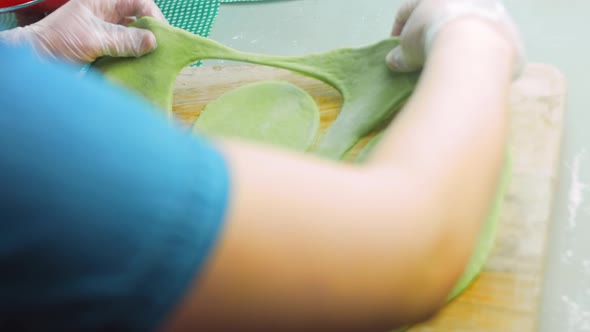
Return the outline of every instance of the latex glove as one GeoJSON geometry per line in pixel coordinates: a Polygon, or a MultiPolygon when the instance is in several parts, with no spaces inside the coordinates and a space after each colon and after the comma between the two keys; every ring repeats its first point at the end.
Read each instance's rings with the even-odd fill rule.
{"type": "Polygon", "coordinates": [[[102,56],[114,56],[118,57],[141,56],[153,50],[157,47],[156,39],[152,32],[144,29],[140,29],[124,26],[133,21],[133,17],[151,16],[166,22],[162,13],[152,0],[72,0],[39,22],[28,26],[7,31],[0,34],[0,39],[13,44],[29,42],[42,57],[60,58],[79,63],[89,63],[102,56]]]}
{"type": "Polygon", "coordinates": [[[387,57],[387,63],[392,70],[403,72],[419,70],[424,64],[438,32],[447,24],[458,19],[468,17],[478,18],[487,23],[506,39],[514,48],[518,58],[514,74],[517,78],[524,68],[525,62],[524,48],[517,28],[500,0],[409,0],[402,5],[395,22],[392,33],[393,36],[400,36],[400,45],[389,53],[387,57]]]}

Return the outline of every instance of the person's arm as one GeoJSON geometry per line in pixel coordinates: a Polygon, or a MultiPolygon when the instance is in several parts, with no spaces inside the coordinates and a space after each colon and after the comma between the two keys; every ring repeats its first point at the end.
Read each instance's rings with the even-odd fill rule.
{"type": "Polygon", "coordinates": [[[395,121],[367,166],[346,165],[228,142],[222,145],[230,165],[233,187],[230,212],[224,235],[208,269],[168,323],[166,331],[187,331],[192,328],[213,331],[253,330],[260,331],[382,331],[428,318],[442,305],[467,263],[481,224],[489,210],[502,166],[506,140],[508,90],[516,58],[515,45],[491,26],[478,19],[466,19],[447,24],[434,41],[419,85],[409,103],[395,121]]]}

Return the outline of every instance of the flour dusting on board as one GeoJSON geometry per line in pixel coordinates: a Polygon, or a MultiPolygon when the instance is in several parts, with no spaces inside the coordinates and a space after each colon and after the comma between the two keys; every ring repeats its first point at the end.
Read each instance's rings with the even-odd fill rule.
{"type": "MultiPolygon", "coordinates": [[[[576,232],[581,213],[590,212],[583,209],[586,202],[587,194],[590,193],[590,186],[588,182],[584,182],[583,176],[579,170],[584,169],[583,164],[586,160],[587,151],[583,148],[574,158],[571,167],[570,189],[568,197],[568,220],[569,232],[576,232]]],[[[586,289],[571,297],[563,295],[561,299],[567,316],[567,331],[586,331],[590,332],[590,311],[588,311],[579,303],[585,303],[590,295],[590,289],[586,289]]],[[[579,273],[585,278],[590,277],[590,259],[584,255],[584,257],[580,257],[577,253],[570,249],[565,251],[562,260],[566,263],[574,263],[579,269],[579,273]]],[[[571,244],[574,244],[576,237],[574,237],[571,244]]]]}
{"type": "Polygon", "coordinates": [[[577,223],[578,213],[584,202],[584,197],[585,193],[590,187],[582,181],[580,174],[580,168],[581,164],[584,160],[586,155],[586,151],[584,148],[579,154],[575,156],[571,170],[572,170],[571,177],[571,188],[569,193],[568,214],[569,214],[568,219],[569,227],[572,229],[576,227],[577,223]]]}
{"type": "Polygon", "coordinates": [[[575,301],[571,299],[567,296],[562,296],[562,301],[567,309],[568,318],[567,321],[568,331],[575,331],[577,332],[590,331],[590,312],[586,311],[575,301]]]}

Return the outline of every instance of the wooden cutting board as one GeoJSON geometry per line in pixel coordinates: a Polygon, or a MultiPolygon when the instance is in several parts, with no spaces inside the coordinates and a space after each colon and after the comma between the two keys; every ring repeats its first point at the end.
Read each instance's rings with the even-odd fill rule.
{"type": "MultiPolygon", "coordinates": [[[[495,248],[482,273],[472,286],[456,300],[449,304],[430,322],[414,327],[411,331],[429,331],[526,332],[535,330],[540,301],[547,235],[555,189],[566,99],[566,86],[564,78],[556,68],[545,64],[530,64],[521,79],[513,84],[511,98],[511,141],[513,156],[513,170],[512,181],[507,195],[499,227],[495,248]]],[[[341,102],[339,94],[332,88],[318,81],[283,70],[259,66],[227,66],[215,67],[185,68],[176,81],[174,100],[174,110],[180,119],[191,124],[197,119],[200,112],[207,104],[227,91],[248,83],[263,80],[283,80],[291,82],[306,90],[317,102],[321,111],[321,136],[337,115],[341,102]]],[[[358,151],[369,139],[365,139],[355,147],[354,152],[358,151]]]]}

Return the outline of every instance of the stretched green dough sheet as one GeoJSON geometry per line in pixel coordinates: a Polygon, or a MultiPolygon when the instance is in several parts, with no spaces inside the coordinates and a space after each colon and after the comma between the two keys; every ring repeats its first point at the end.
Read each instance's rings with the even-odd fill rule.
{"type": "Polygon", "coordinates": [[[202,112],[195,125],[195,131],[211,135],[239,138],[264,143],[268,143],[302,152],[306,151],[313,143],[319,128],[320,120],[319,111],[316,103],[305,91],[287,82],[277,81],[267,81],[246,85],[226,93],[208,105],[202,112]]]}
{"type": "Polygon", "coordinates": [[[343,97],[343,104],[339,115],[319,143],[316,153],[331,159],[339,159],[362,138],[384,123],[389,121],[413,91],[418,80],[419,73],[404,74],[391,72],[384,61],[387,53],[399,43],[397,38],[389,38],[367,47],[339,49],[320,54],[314,54],[298,57],[287,57],[248,53],[231,49],[216,42],[173,27],[149,17],[143,17],[134,22],[132,26],[149,29],[154,32],[158,42],[158,48],[153,52],[140,58],[101,58],[92,66],[101,71],[107,76],[138,92],[168,112],[172,117],[172,95],[176,77],[182,68],[203,59],[225,59],[278,67],[291,70],[324,81],[337,89],[343,97]]]}
{"type": "MultiPolygon", "coordinates": [[[[503,205],[504,197],[508,189],[512,167],[512,158],[510,153],[507,153],[504,169],[492,207],[487,219],[481,228],[477,241],[476,246],[468,263],[462,275],[448,297],[448,301],[453,300],[469,287],[482,270],[493,248],[499,220],[503,205]]],[[[366,162],[373,151],[383,137],[383,132],[373,138],[360,152],[356,160],[358,163],[366,162]]],[[[408,327],[394,331],[399,332],[407,330],[408,327]]]]}

